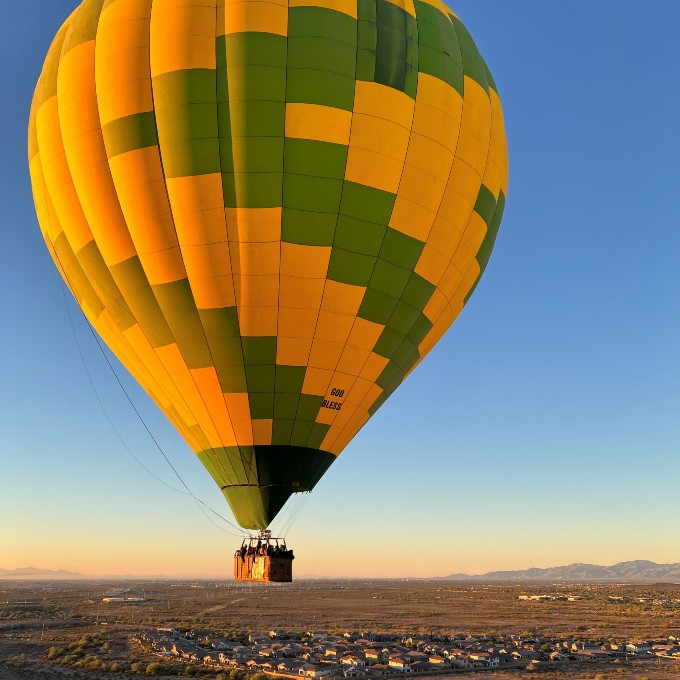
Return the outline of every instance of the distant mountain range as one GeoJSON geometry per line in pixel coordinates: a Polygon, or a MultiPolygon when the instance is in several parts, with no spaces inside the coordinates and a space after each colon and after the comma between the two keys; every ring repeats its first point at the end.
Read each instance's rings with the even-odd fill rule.
{"type": "Polygon", "coordinates": [[[611,566],[602,566],[590,564],[576,563],[564,566],[548,568],[533,568],[515,571],[497,571],[486,573],[481,575],[453,574],[439,578],[451,580],[510,581],[528,582],[533,581],[562,581],[577,582],[586,581],[651,582],[680,582],[680,563],[666,564],[659,564],[644,560],[637,560],[618,563],[611,566]]]}
{"type": "Polygon", "coordinates": [[[88,577],[84,574],[62,570],[54,570],[42,569],[28,566],[28,567],[13,569],[4,569],[0,568],[0,578],[24,578],[28,577],[33,578],[76,579],[88,577]]]}

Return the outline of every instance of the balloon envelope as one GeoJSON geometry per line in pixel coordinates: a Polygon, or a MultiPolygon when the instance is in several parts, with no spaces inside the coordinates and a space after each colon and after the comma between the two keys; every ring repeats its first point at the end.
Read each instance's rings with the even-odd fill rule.
{"type": "Polygon", "coordinates": [[[84,0],[57,33],[36,88],[29,128],[29,157],[36,209],[43,235],[60,272],[93,326],[181,433],[223,491],[240,525],[250,529],[266,528],[292,493],[311,490],[339,453],[447,330],[467,301],[489,259],[501,219],[507,187],[507,153],[501,105],[490,72],[461,21],[438,0],[84,0]]]}

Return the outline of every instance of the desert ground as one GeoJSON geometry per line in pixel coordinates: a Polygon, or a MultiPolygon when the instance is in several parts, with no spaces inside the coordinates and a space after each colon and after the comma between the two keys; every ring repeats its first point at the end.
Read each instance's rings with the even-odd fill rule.
{"type": "MultiPolygon", "coordinates": [[[[161,628],[196,628],[218,630],[233,636],[272,630],[345,632],[364,631],[427,635],[521,635],[603,642],[608,641],[660,639],[680,635],[680,609],[661,603],[680,599],[680,584],[627,585],[623,584],[484,584],[467,582],[406,580],[364,581],[304,580],[283,584],[159,580],[147,581],[0,582],[0,680],[69,680],[124,677],[143,673],[159,659],[130,640],[136,632],[161,628]],[[107,673],[57,663],[51,650],[77,645],[82,654],[102,659],[107,673]],[[533,594],[571,595],[581,598],[574,601],[522,602],[517,597],[533,594]],[[144,601],[104,602],[103,598],[137,598],[144,601]],[[117,672],[116,664],[127,671],[124,676],[117,672]]],[[[604,662],[577,665],[565,670],[455,672],[468,680],[523,680],[533,676],[548,680],[680,680],[680,661],[610,659],[604,662]]],[[[179,664],[172,667],[172,673],[207,678],[230,677],[228,671],[179,664]]]]}

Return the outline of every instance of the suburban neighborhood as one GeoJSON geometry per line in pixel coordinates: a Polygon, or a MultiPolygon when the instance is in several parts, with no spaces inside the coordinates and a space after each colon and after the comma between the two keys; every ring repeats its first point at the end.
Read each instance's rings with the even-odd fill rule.
{"type": "Polygon", "coordinates": [[[324,631],[297,633],[274,630],[267,633],[247,634],[238,639],[228,638],[213,630],[156,629],[139,632],[131,639],[146,650],[166,659],[255,673],[260,672],[279,676],[312,678],[329,677],[359,678],[409,674],[429,675],[487,669],[533,668],[582,661],[595,661],[616,658],[638,658],[675,660],[680,664],[680,639],[674,636],[658,640],[634,640],[599,644],[573,639],[525,638],[520,636],[494,637],[454,635],[450,636],[403,636],[370,632],[346,632],[340,636],[324,631]]]}

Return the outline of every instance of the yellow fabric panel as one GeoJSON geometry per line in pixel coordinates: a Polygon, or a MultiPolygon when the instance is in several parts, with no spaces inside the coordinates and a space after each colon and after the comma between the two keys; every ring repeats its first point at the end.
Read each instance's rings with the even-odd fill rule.
{"type": "Polygon", "coordinates": [[[371,353],[366,361],[366,362],[359,375],[366,380],[373,382],[375,382],[389,362],[389,359],[374,353],[371,353]]]}
{"type": "MultiPolygon", "coordinates": [[[[339,452],[334,448],[334,443],[342,432],[342,428],[338,427],[330,427],[324,439],[321,444],[320,449],[326,451],[333,453],[338,456],[339,452]]],[[[323,421],[317,420],[318,423],[323,421]]]]}
{"type": "Polygon", "coordinates": [[[282,275],[280,278],[280,306],[293,308],[318,310],[323,295],[324,287],[324,279],[320,278],[304,278],[297,276],[288,276],[282,275]]]}
{"type": "Polygon", "coordinates": [[[187,403],[199,426],[205,435],[210,448],[216,448],[222,445],[219,435],[201,394],[199,392],[190,370],[187,367],[177,345],[173,344],[155,349],[161,359],[187,403]]]}
{"type": "MultiPolygon", "coordinates": [[[[288,23],[288,4],[257,0],[239,0],[227,2],[224,7],[224,34],[230,34],[244,32],[259,32],[276,34],[286,36],[288,23]]],[[[222,35],[222,29],[218,32],[222,35]]]]}
{"type": "Polygon", "coordinates": [[[474,211],[470,217],[468,224],[458,247],[453,255],[452,262],[460,271],[466,271],[476,256],[488,230],[487,226],[483,219],[474,211]]]}
{"type": "MultiPolygon", "coordinates": [[[[398,192],[399,197],[409,200],[427,209],[431,217],[428,225],[420,225],[418,231],[428,233],[433,223],[446,186],[445,182],[438,176],[407,163],[403,169],[402,177],[398,192]]],[[[436,169],[437,165],[442,160],[435,157],[433,161],[433,169],[436,169]]],[[[419,142],[412,137],[412,146],[417,146],[419,142]]]]}
{"type": "Polygon", "coordinates": [[[250,411],[248,394],[244,393],[232,393],[230,394],[225,394],[224,397],[232,422],[237,441],[239,446],[249,446],[253,444],[253,427],[250,415],[250,411]]]}
{"type": "Polygon", "coordinates": [[[350,333],[354,320],[353,316],[321,310],[319,314],[314,338],[327,341],[345,343],[350,333]]]}
{"type": "Polygon", "coordinates": [[[402,173],[403,160],[397,160],[390,156],[350,145],[347,160],[345,175],[346,180],[392,193],[396,193],[402,173]]]}
{"type": "Polygon", "coordinates": [[[42,104],[36,115],[37,134],[44,180],[46,189],[50,195],[56,213],[74,252],[78,252],[82,247],[94,239],[86,219],[74,188],[67,162],[60,130],[56,96],[42,104]]]}
{"type": "Polygon", "coordinates": [[[357,377],[352,387],[349,391],[346,397],[346,401],[352,403],[359,405],[361,404],[374,384],[373,382],[357,377]]]}
{"type": "Polygon", "coordinates": [[[326,282],[321,305],[322,310],[353,316],[357,315],[367,288],[334,281],[329,279],[326,282]]]}
{"type": "Polygon", "coordinates": [[[254,419],[252,424],[253,434],[253,445],[271,445],[272,439],[273,419],[254,419]]]}
{"type": "Polygon", "coordinates": [[[431,245],[426,243],[414,271],[432,284],[437,284],[443,275],[448,265],[449,260],[431,245]]]}
{"type": "MultiPolygon", "coordinates": [[[[440,288],[438,287],[433,293],[431,298],[423,310],[423,314],[434,324],[439,318],[448,304],[448,300],[440,288]]],[[[452,275],[456,271],[454,266],[451,271],[452,275]]],[[[458,273],[461,281],[463,276],[459,273],[458,273]]],[[[439,284],[441,286],[441,278],[439,284]]],[[[447,268],[446,273],[449,269],[447,268]]]]}
{"type": "Polygon", "coordinates": [[[309,279],[325,279],[331,252],[331,247],[319,246],[308,246],[281,242],[281,275],[309,279]]]}
{"type": "Polygon", "coordinates": [[[228,237],[230,241],[246,242],[267,242],[280,240],[282,208],[275,207],[273,208],[225,208],[227,223],[228,237]]]}
{"type": "Polygon", "coordinates": [[[337,366],[338,371],[356,376],[360,374],[370,354],[370,350],[355,347],[347,345],[344,349],[337,366]]]}
{"type": "Polygon", "coordinates": [[[206,367],[208,368],[191,369],[190,372],[198,390],[204,398],[205,404],[216,429],[223,446],[233,446],[237,445],[235,434],[220,385],[217,373],[214,367],[206,367]]]}
{"type": "Polygon", "coordinates": [[[305,376],[302,393],[307,394],[320,396],[326,393],[330,386],[330,382],[333,376],[333,370],[312,367],[308,367],[305,376]]]}
{"type": "Polygon", "coordinates": [[[229,247],[228,243],[212,243],[203,245],[185,245],[182,249],[182,255],[187,273],[191,282],[191,289],[198,309],[206,309],[232,307],[236,305],[233,276],[230,262],[229,247]]]}
{"type": "Polygon", "coordinates": [[[169,283],[180,280],[185,278],[184,264],[181,251],[178,245],[161,251],[145,253],[144,257],[142,261],[144,270],[150,284],[155,285],[169,283]]]}
{"type": "Polygon", "coordinates": [[[497,199],[501,189],[507,196],[508,170],[508,163],[507,144],[504,125],[503,114],[499,98],[492,89],[490,95],[492,114],[492,122],[489,155],[486,171],[482,181],[497,199]]]}
{"type": "Polygon", "coordinates": [[[350,131],[352,120],[352,112],[328,106],[300,103],[288,103],[286,106],[285,137],[314,140],[346,145],[349,143],[350,131]]]}
{"type": "Polygon", "coordinates": [[[95,41],[88,41],[68,51],[61,59],[58,80],[58,112],[66,156],[74,187],[86,219],[91,229],[103,258],[109,267],[135,256],[136,251],[119,205],[109,168],[100,125],[95,80],[95,41]]]}
{"type": "Polygon", "coordinates": [[[375,402],[381,395],[384,391],[378,385],[372,384],[366,395],[362,401],[360,405],[362,408],[368,410],[375,402]]]}
{"type": "Polygon", "coordinates": [[[278,333],[279,337],[292,338],[312,338],[315,330],[318,314],[317,310],[313,309],[303,309],[297,308],[281,307],[279,311],[279,316],[278,333]]]}
{"type": "Polygon", "coordinates": [[[187,404],[181,391],[173,380],[161,358],[151,346],[140,326],[137,324],[123,332],[127,342],[132,346],[158,382],[161,390],[168,398],[169,403],[172,403],[180,416],[190,427],[197,423],[196,418],[187,404]]]}
{"type": "Polygon", "coordinates": [[[393,122],[407,130],[411,130],[415,102],[408,95],[398,90],[378,83],[357,81],[355,85],[355,93],[353,110],[354,114],[364,114],[393,122]]]}
{"type": "Polygon", "coordinates": [[[214,69],[216,65],[215,39],[216,35],[217,7],[215,0],[154,0],[152,6],[151,29],[151,73],[153,77],[166,73],[186,69],[214,69]]]}
{"type": "Polygon", "coordinates": [[[435,219],[436,212],[408,198],[402,194],[398,194],[395,203],[389,224],[394,229],[421,241],[426,241],[427,238],[435,219]]]}
{"type": "Polygon", "coordinates": [[[150,62],[150,32],[151,0],[117,0],[104,8],[101,14],[97,32],[95,59],[96,81],[99,85],[97,95],[101,122],[102,126],[114,120],[130,115],[153,110],[153,101],[151,89],[147,84],[151,77],[150,62]]]}
{"type": "Polygon", "coordinates": [[[466,76],[464,80],[464,87],[465,95],[463,103],[463,114],[461,124],[461,130],[456,151],[456,156],[463,160],[475,170],[481,179],[484,174],[487,162],[491,129],[491,106],[488,94],[481,85],[466,76]]]}
{"type": "Polygon", "coordinates": [[[348,345],[359,348],[368,350],[372,350],[386,326],[357,317],[355,320],[353,327],[347,342],[348,345]]]}
{"type": "Polygon", "coordinates": [[[291,7],[321,7],[337,11],[349,15],[356,19],[357,17],[357,0],[290,0],[289,5],[291,7]]]}
{"type": "MultiPolygon", "coordinates": [[[[277,340],[276,355],[276,362],[278,365],[295,366],[306,366],[311,349],[312,341],[311,337],[304,338],[300,337],[286,337],[281,335],[281,325],[279,321],[279,336],[277,340]]],[[[284,310],[282,309],[278,312],[281,316],[284,310]]]]}
{"type": "Polygon", "coordinates": [[[350,154],[353,147],[368,150],[398,161],[403,164],[407,151],[410,133],[408,129],[392,121],[372,115],[354,112],[350,140],[350,154]]]}
{"type": "Polygon", "coordinates": [[[277,331],[278,307],[273,305],[266,307],[257,307],[239,306],[239,323],[242,336],[272,336],[276,335],[277,331]]]}
{"type": "Polygon", "coordinates": [[[450,303],[453,314],[452,323],[463,308],[465,299],[468,295],[479,277],[480,273],[479,263],[474,258],[463,278],[463,280],[453,296],[450,303]]]}
{"type": "Polygon", "coordinates": [[[315,338],[313,341],[308,363],[308,367],[319,368],[334,370],[344,349],[344,344],[315,338]]]}

